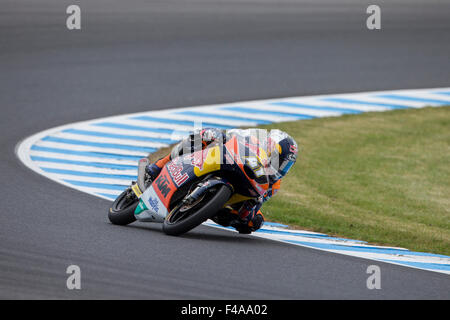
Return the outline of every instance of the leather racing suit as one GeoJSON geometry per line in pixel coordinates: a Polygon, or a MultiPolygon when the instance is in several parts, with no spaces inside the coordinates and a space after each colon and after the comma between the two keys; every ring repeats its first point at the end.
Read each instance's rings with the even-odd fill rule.
{"type": "MultiPolygon", "coordinates": [[[[218,215],[213,220],[217,223],[223,226],[233,226],[239,233],[248,234],[261,228],[264,222],[264,217],[260,210],[263,203],[271,198],[280,188],[281,179],[274,181],[270,181],[268,190],[262,197],[245,201],[239,208],[226,207],[220,210],[218,215]]],[[[245,130],[237,129],[230,130],[226,132],[223,130],[212,128],[203,129],[195,131],[172,148],[171,152],[166,156],[151,164],[147,168],[147,173],[151,176],[152,180],[155,180],[165,165],[174,158],[186,153],[193,152],[206,148],[209,144],[220,139],[220,141],[225,141],[227,137],[237,134],[243,136],[251,136],[259,129],[249,129],[245,130]]]]}

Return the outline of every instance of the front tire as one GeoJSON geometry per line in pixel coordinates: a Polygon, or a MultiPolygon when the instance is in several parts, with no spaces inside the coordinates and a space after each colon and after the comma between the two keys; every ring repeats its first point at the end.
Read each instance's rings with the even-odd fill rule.
{"type": "Polygon", "coordinates": [[[169,235],[177,236],[185,233],[196,227],[208,219],[213,217],[224,205],[228,201],[232,194],[232,192],[229,187],[222,185],[212,197],[208,197],[189,210],[195,211],[186,217],[180,220],[175,219],[176,216],[181,208],[178,206],[170,212],[164,221],[163,226],[163,232],[169,235]]]}
{"type": "Polygon", "coordinates": [[[137,220],[136,219],[134,213],[137,206],[140,200],[134,195],[132,189],[128,188],[117,197],[110,208],[108,213],[108,217],[111,223],[117,225],[127,225],[137,220]]]}

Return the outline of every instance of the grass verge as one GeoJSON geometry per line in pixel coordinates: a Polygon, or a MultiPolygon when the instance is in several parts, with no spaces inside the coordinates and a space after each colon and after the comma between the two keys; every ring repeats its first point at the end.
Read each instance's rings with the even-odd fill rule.
{"type": "MultiPolygon", "coordinates": [[[[450,108],[443,107],[366,113],[355,115],[280,123],[260,127],[268,129],[276,128],[288,132],[299,144],[299,159],[282,183],[279,193],[263,206],[262,211],[268,221],[279,222],[297,228],[326,233],[332,235],[367,241],[374,244],[404,247],[413,250],[450,255],[450,108]]],[[[171,148],[164,148],[148,157],[153,161],[167,154],[171,148]]]]}
{"type": "Polygon", "coordinates": [[[366,241],[370,243],[404,247],[409,249],[450,255],[450,108],[444,107],[372,113],[276,124],[264,127],[284,130],[294,137],[299,145],[299,159],[287,177],[283,180],[280,192],[263,206],[263,211],[267,219],[310,230],[366,241]]]}

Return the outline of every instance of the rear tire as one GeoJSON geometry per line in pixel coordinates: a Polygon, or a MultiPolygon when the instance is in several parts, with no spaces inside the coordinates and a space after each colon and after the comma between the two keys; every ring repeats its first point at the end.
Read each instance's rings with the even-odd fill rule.
{"type": "Polygon", "coordinates": [[[127,199],[127,196],[131,190],[128,188],[117,197],[110,208],[108,213],[108,217],[111,223],[117,225],[126,225],[136,221],[134,213],[139,201],[138,197],[127,199]]]}
{"type": "Polygon", "coordinates": [[[177,207],[171,211],[164,221],[163,226],[163,232],[169,235],[177,236],[185,233],[196,227],[208,219],[216,215],[217,213],[224,205],[228,201],[232,194],[232,192],[228,186],[222,185],[212,197],[201,202],[190,210],[194,210],[196,211],[180,221],[171,222],[171,218],[181,208],[177,207]]]}

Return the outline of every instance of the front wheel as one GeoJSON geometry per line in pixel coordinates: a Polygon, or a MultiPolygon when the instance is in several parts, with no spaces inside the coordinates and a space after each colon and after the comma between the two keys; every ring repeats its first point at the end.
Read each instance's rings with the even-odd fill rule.
{"type": "Polygon", "coordinates": [[[177,206],[170,212],[164,221],[163,228],[164,233],[175,236],[180,235],[189,231],[215,215],[221,209],[231,196],[232,192],[229,187],[222,185],[215,190],[208,190],[202,198],[196,203],[190,206],[177,206]]]}
{"type": "Polygon", "coordinates": [[[111,223],[118,225],[126,225],[136,221],[134,213],[137,206],[139,202],[139,200],[134,194],[131,188],[128,188],[117,197],[110,208],[108,213],[108,217],[111,223]]]}

